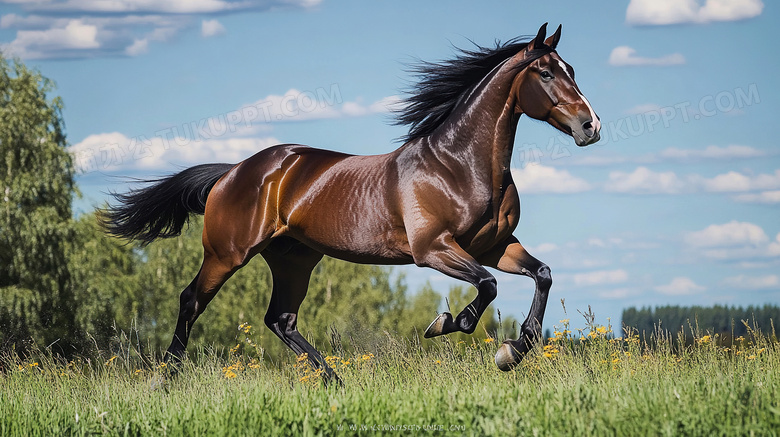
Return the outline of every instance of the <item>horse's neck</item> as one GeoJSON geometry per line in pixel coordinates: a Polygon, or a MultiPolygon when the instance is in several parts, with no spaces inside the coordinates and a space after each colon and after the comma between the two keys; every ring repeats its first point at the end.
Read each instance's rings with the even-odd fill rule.
{"type": "Polygon", "coordinates": [[[429,138],[430,146],[447,166],[453,168],[465,168],[468,173],[492,185],[501,184],[505,172],[509,172],[517,122],[519,116],[515,114],[515,102],[510,100],[512,84],[515,75],[502,70],[496,70],[486,77],[481,85],[454,110],[449,119],[429,138]]]}

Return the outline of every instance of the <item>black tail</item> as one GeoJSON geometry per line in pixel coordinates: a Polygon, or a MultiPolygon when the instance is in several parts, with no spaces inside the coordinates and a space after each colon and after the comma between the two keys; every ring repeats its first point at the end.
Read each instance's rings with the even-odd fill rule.
{"type": "Polygon", "coordinates": [[[100,220],[107,232],[115,236],[138,240],[145,245],[158,238],[167,238],[179,235],[183,227],[187,222],[190,213],[203,214],[205,210],[205,203],[210,191],[217,181],[235,165],[233,164],[205,164],[189,168],[166,178],[142,181],[153,184],[142,188],[132,190],[125,194],[111,193],[119,204],[110,206],[100,214],[100,220]]]}

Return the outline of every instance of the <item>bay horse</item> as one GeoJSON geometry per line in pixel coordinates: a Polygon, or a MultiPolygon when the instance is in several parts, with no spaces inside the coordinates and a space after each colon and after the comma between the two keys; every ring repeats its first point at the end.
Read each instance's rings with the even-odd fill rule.
{"type": "Polygon", "coordinates": [[[599,141],[600,120],[574,81],[574,70],[556,52],[562,28],[546,39],[546,22],[530,42],[514,39],[494,47],[460,51],[455,59],[439,63],[421,63],[415,70],[421,79],[398,113],[398,123],[411,125],[403,145],[390,153],[372,156],[357,156],[288,143],[265,149],[237,164],[208,164],[196,166],[123,194],[113,194],[119,203],[102,212],[101,221],[110,234],[146,243],[179,234],[191,213],[205,214],[202,238],[204,254],[199,272],[181,294],[178,321],[166,358],[178,362],[183,358],[193,324],[227,279],[259,253],[272,271],[273,288],[264,322],[295,354],[306,354],[312,365],[323,370],[328,379],[338,378],[319,353],[297,330],[297,313],[307,293],[310,274],[324,255],[357,263],[426,266],[475,286],[477,297],[455,317],[444,311],[425,330],[426,339],[458,331],[472,333],[485,309],[497,295],[497,281],[484,266],[533,278],[536,286],[532,305],[517,340],[506,340],[498,349],[494,362],[504,371],[518,364],[539,336],[552,279],[549,267],[529,254],[513,234],[521,214],[518,192],[511,176],[510,165],[517,123],[522,114],[549,124],[572,137],[579,147],[599,141]]]}

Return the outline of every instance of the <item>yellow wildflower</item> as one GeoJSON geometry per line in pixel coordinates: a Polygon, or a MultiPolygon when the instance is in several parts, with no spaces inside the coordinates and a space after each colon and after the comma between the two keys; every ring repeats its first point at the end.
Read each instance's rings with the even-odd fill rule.
{"type": "Polygon", "coordinates": [[[495,341],[494,338],[491,338],[489,337],[484,340],[485,343],[491,343],[495,341]]]}
{"type": "Polygon", "coordinates": [[[104,365],[109,366],[107,365],[112,365],[115,360],[118,357],[115,355],[110,358],[110,359],[106,361],[104,365]]]}
{"type": "Polygon", "coordinates": [[[246,334],[250,334],[250,333],[252,326],[248,322],[244,322],[238,326],[238,330],[246,334]]]}

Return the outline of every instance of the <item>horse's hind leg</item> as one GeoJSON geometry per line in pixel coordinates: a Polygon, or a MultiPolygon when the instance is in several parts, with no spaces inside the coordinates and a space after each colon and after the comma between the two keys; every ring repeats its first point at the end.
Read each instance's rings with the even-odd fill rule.
{"type": "Polygon", "coordinates": [[[196,276],[180,295],[180,307],[178,319],[173,338],[166,355],[166,360],[172,360],[178,362],[183,358],[193,324],[203,312],[208,304],[214,297],[225,282],[240,266],[236,263],[220,259],[215,255],[207,251],[200,269],[196,276]]]}
{"type": "Polygon", "coordinates": [[[322,369],[327,380],[334,379],[339,382],[339,378],[327,364],[322,356],[300,333],[297,329],[297,317],[300,306],[306,296],[311,272],[322,257],[322,254],[295,240],[283,237],[273,241],[261,254],[266,260],[271,270],[273,278],[273,290],[268,310],[264,319],[265,324],[292,350],[298,355],[307,354],[308,360],[317,368],[322,369]]]}

